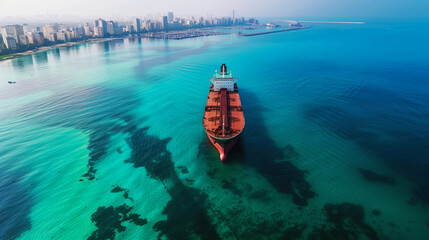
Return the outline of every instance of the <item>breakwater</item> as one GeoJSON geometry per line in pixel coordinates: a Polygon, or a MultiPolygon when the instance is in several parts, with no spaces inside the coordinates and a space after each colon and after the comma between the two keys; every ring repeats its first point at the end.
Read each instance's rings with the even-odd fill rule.
{"type": "Polygon", "coordinates": [[[268,31],[255,33],[245,34],[240,33],[236,33],[233,35],[244,36],[253,36],[266,34],[282,32],[287,31],[291,31],[303,29],[310,28],[309,26],[304,26],[302,27],[298,27],[283,29],[282,30],[268,31]]]}

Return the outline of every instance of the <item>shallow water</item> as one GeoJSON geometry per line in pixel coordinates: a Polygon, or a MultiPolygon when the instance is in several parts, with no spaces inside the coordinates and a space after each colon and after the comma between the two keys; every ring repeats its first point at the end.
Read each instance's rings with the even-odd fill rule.
{"type": "Polygon", "coordinates": [[[180,239],[426,239],[429,235],[429,60],[428,33],[423,31],[429,23],[378,21],[360,25],[313,24],[310,29],[249,37],[225,35],[173,41],[166,40],[130,39],[80,45],[46,51],[0,63],[0,226],[0,239],[154,239],[158,238],[180,239]],[[238,84],[246,121],[245,130],[225,164],[220,163],[218,154],[205,135],[201,122],[210,83],[208,79],[223,62],[239,79],[238,84]]]}

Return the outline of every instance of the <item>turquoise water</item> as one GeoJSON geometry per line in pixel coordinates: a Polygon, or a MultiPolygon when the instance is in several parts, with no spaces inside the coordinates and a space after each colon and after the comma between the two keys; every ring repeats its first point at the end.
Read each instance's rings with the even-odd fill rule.
{"type": "Polygon", "coordinates": [[[127,39],[101,43],[85,44],[42,52],[0,63],[0,239],[331,239],[427,239],[429,235],[429,71],[428,22],[369,21],[364,25],[312,24],[310,29],[249,37],[225,35],[181,40],[127,39]],[[217,151],[210,143],[202,128],[202,118],[210,83],[208,79],[223,62],[239,80],[238,85],[247,125],[240,140],[233,149],[227,163],[221,164],[217,151]]]}

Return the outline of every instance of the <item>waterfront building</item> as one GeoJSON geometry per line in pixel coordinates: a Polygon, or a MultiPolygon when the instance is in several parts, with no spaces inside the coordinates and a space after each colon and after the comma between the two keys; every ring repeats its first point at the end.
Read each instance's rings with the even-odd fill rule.
{"type": "Polygon", "coordinates": [[[134,30],[136,33],[140,33],[141,30],[140,19],[136,18],[135,17],[133,25],[134,29],[134,30]]]}
{"type": "Polygon", "coordinates": [[[27,25],[28,24],[23,24],[23,31],[25,34],[29,32],[32,32],[32,28],[27,25]]]}
{"type": "Polygon", "coordinates": [[[141,27],[143,32],[151,31],[150,30],[150,20],[145,21],[143,22],[141,27]]]}
{"type": "Polygon", "coordinates": [[[42,28],[43,36],[47,39],[52,42],[55,42],[56,40],[56,36],[52,35],[52,34],[57,32],[58,30],[58,25],[56,24],[54,25],[46,25],[42,28]],[[55,41],[51,41],[54,39],[55,39],[55,41]]]}
{"type": "MultiPolygon", "coordinates": [[[[106,36],[107,34],[107,22],[104,20],[100,18],[101,19],[96,20],[95,23],[95,27],[100,27],[102,32],[101,36],[106,36]]],[[[94,36],[95,34],[95,29],[94,31],[94,36]]]]}
{"type": "MultiPolygon", "coordinates": [[[[104,28],[99,26],[95,26],[94,29],[94,37],[102,37],[106,36],[104,34],[104,28]]],[[[106,26],[106,30],[107,32],[107,28],[106,26]]]]}
{"type": "Polygon", "coordinates": [[[20,35],[24,35],[23,27],[19,25],[8,25],[3,27],[2,26],[1,32],[3,39],[5,43],[7,42],[5,38],[10,37],[14,38],[16,43],[19,43],[19,37],[20,35]]]}
{"type": "Polygon", "coordinates": [[[55,43],[57,40],[57,34],[55,31],[54,33],[50,33],[47,35],[47,39],[52,43],[55,43]]]}
{"type": "Polygon", "coordinates": [[[163,16],[162,21],[162,29],[164,30],[168,30],[168,17],[167,16],[163,16]]]}
{"type": "Polygon", "coordinates": [[[28,37],[25,35],[20,35],[19,38],[19,43],[22,45],[28,45],[29,43],[28,37]]]}
{"type": "Polygon", "coordinates": [[[93,34],[90,27],[87,25],[85,26],[84,27],[84,32],[85,36],[91,37],[92,35],[93,37],[93,34]]]}
{"type": "Polygon", "coordinates": [[[40,32],[35,33],[31,32],[27,33],[27,36],[30,44],[39,45],[45,44],[44,43],[44,38],[42,33],[40,32]]]}
{"type": "Polygon", "coordinates": [[[173,22],[174,20],[174,13],[172,12],[168,12],[167,16],[168,14],[168,22],[173,22]]]}
{"type": "Polygon", "coordinates": [[[27,32],[26,35],[28,39],[29,44],[35,44],[34,37],[33,38],[34,33],[30,32],[27,32]]]}
{"type": "Polygon", "coordinates": [[[251,18],[247,21],[251,24],[258,24],[258,20],[254,19],[255,18],[251,18]]]}
{"type": "Polygon", "coordinates": [[[57,40],[60,41],[68,42],[70,39],[70,35],[69,33],[64,31],[61,31],[57,33],[57,40]]]}
{"type": "Polygon", "coordinates": [[[78,35],[84,35],[85,34],[84,27],[80,25],[79,26],[75,28],[75,32],[76,31],[78,35]]]}
{"type": "Polygon", "coordinates": [[[18,49],[16,40],[14,39],[16,38],[11,37],[7,37],[3,39],[6,41],[4,41],[7,48],[11,50],[16,50],[18,49]]]}
{"type": "Polygon", "coordinates": [[[135,32],[134,26],[132,25],[126,25],[126,31],[127,33],[131,33],[135,32]]]}
{"type": "Polygon", "coordinates": [[[107,21],[107,31],[108,35],[117,35],[121,34],[121,31],[119,27],[118,28],[118,23],[113,21],[109,21],[108,23],[107,21]]]}
{"type": "Polygon", "coordinates": [[[4,49],[5,48],[3,38],[1,34],[0,35],[0,50],[4,49]]]}

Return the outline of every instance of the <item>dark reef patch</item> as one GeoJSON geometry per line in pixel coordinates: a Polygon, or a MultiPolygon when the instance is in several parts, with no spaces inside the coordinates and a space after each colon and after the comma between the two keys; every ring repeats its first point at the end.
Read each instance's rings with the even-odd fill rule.
{"type": "Polygon", "coordinates": [[[167,220],[158,222],[154,225],[154,229],[161,232],[160,237],[164,235],[169,239],[173,239],[184,240],[191,239],[191,236],[199,236],[199,239],[220,239],[206,212],[207,207],[207,196],[199,192],[198,190],[184,186],[183,184],[179,183],[180,184],[170,189],[168,191],[172,198],[167,204],[163,211],[163,214],[167,215],[167,220]]]}
{"type": "Polygon", "coordinates": [[[124,199],[128,199],[132,201],[134,201],[134,199],[130,197],[129,196],[129,190],[128,190],[124,188],[122,188],[117,185],[113,185],[112,187],[113,187],[111,191],[113,193],[123,192],[123,195],[124,199]]]}
{"type": "Polygon", "coordinates": [[[133,208],[125,204],[115,207],[111,206],[107,207],[99,207],[96,212],[91,215],[91,221],[96,224],[97,229],[90,234],[89,240],[102,239],[114,239],[117,233],[124,232],[127,228],[121,224],[124,222],[129,221],[139,226],[145,225],[147,223],[147,219],[140,218],[140,215],[135,213],[130,213],[133,208]]]}
{"type": "Polygon", "coordinates": [[[365,180],[372,182],[377,182],[386,184],[390,185],[394,185],[396,184],[396,180],[393,177],[386,175],[379,174],[370,170],[359,168],[358,170],[365,180]]]}
{"type": "Polygon", "coordinates": [[[0,239],[14,239],[19,237],[23,233],[31,229],[31,223],[29,215],[33,206],[34,201],[30,193],[30,189],[26,188],[27,184],[23,184],[22,180],[23,176],[19,174],[9,174],[10,171],[2,167],[1,166],[2,180],[0,183],[0,239]]]}
{"type": "Polygon", "coordinates": [[[268,202],[272,199],[268,196],[268,191],[266,190],[261,190],[254,192],[249,195],[249,199],[253,199],[258,200],[264,202],[268,202]]]}
{"type": "Polygon", "coordinates": [[[381,214],[381,211],[376,209],[375,209],[371,211],[373,215],[378,216],[382,215],[381,214]]]}
{"type": "Polygon", "coordinates": [[[145,168],[149,177],[159,180],[165,187],[171,198],[164,209],[163,214],[167,215],[167,219],[156,223],[153,228],[160,232],[159,237],[165,236],[169,239],[193,239],[196,235],[200,239],[220,239],[213,224],[210,221],[207,211],[209,207],[207,196],[196,189],[186,186],[179,179],[175,170],[174,164],[171,158],[171,154],[167,149],[167,145],[170,139],[160,139],[154,136],[148,134],[148,128],[137,129],[131,128],[136,130],[130,131],[131,136],[127,141],[131,148],[131,157],[125,162],[133,164],[136,168],[141,167],[145,168]]]}
{"type": "Polygon", "coordinates": [[[303,235],[303,232],[307,226],[303,224],[299,224],[288,228],[285,230],[283,234],[280,238],[280,240],[292,240],[301,239],[303,235]]]}
{"type": "Polygon", "coordinates": [[[268,220],[270,221],[264,220],[259,222],[255,224],[251,224],[252,220],[248,219],[246,227],[246,230],[241,233],[239,239],[259,240],[260,239],[278,239],[278,236],[277,238],[273,237],[279,233],[282,233],[285,227],[285,222],[281,220],[268,220]]]}
{"type": "Polygon", "coordinates": [[[189,173],[188,169],[184,166],[178,166],[177,168],[181,170],[179,171],[183,174],[185,174],[189,173]]]}
{"type": "Polygon", "coordinates": [[[149,128],[147,126],[146,128],[138,129],[133,133],[128,141],[132,148],[131,155],[129,159],[124,162],[128,163],[132,163],[135,168],[142,167],[146,169],[149,176],[156,179],[162,181],[171,177],[175,174],[174,169],[174,165],[171,159],[171,153],[167,149],[167,143],[172,139],[168,138],[162,140],[154,136],[146,134],[149,128]]]}
{"type": "Polygon", "coordinates": [[[232,148],[230,156],[230,161],[235,161],[235,159],[243,159],[243,164],[250,166],[260,173],[278,192],[292,195],[294,203],[300,206],[306,206],[309,199],[314,198],[317,194],[311,190],[311,186],[305,176],[307,172],[298,168],[290,161],[300,156],[295,150],[292,145],[287,145],[284,149],[277,147],[275,142],[269,135],[268,131],[261,113],[264,109],[254,94],[248,91],[241,89],[240,96],[243,100],[243,107],[248,114],[245,114],[246,120],[246,126],[240,139],[241,149],[237,147],[232,148]]]}
{"type": "MultiPolygon", "coordinates": [[[[344,102],[327,100],[309,105],[304,109],[304,116],[308,119],[319,124],[346,139],[354,142],[370,152],[375,154],[389,167],[398,174],[413,182],[413,187],[412,191],[414,204],[421,202],[429,205],[429,166],[428,162],[429,156],[429,126],[426,121],[429,117],[429,109],[425,108],[424,95],[416,96],[424,93],[414,87],[412,92],[399,94],[384,88],[362,87],[344,102]],[[413,101],[408,98],[407,94],[411,94],[413,101]]],[[[420,84],[427,81],[416,75],[415,83],[418,78],[420,84]]]]}
{"type": "Polygon", "coordinates": [[[290,159],[297,158],[299,157],[299,153],[297,152],[296,151],[292,145],[289,144],[287,145],[283,148],[284,155],[286,159],[290,159]]]}
{"type": "Polygon", "coordinates": [[[120,147],[117,147],[116,151],[120,154],[122,154],[122,151],[120,147]]]}
{"type": "Polygon", "coordinates": [[[236,179],[234,179],[231,181],[230,181],[223,179],[221,183],[222,188],[225,189],[226,189],[237,195],[241,196],[243,193],[243,191],[239,189],[238,190],[237,183],[236,179]]]}
{"type": "Polygon", "coordinates": [[[107,150],[107,146],[110,140],[110,136],[103,129],[92,132],[91,135],[90,133],[88,148],[89,152],[89,158],[87,166],[88,166],[88,171],[82,176],[90,180],[94,180],[95,178],[96,169],[94,165],[97,162],[106,154],[107,150]]]}
{"type": "Polygon", "coordinates": [[[377,240],[379,238],[375,230],[365,222],[365,214],[362,206],[350,203],[343,203],[339,204],[327,204],[324,206],[324,210],[327,220],[325,224],[320,227],[316,228],[308,235],[308,239],[313,240],[337,239],[348,240],[355,240],[364,239],[377,240]]]}

